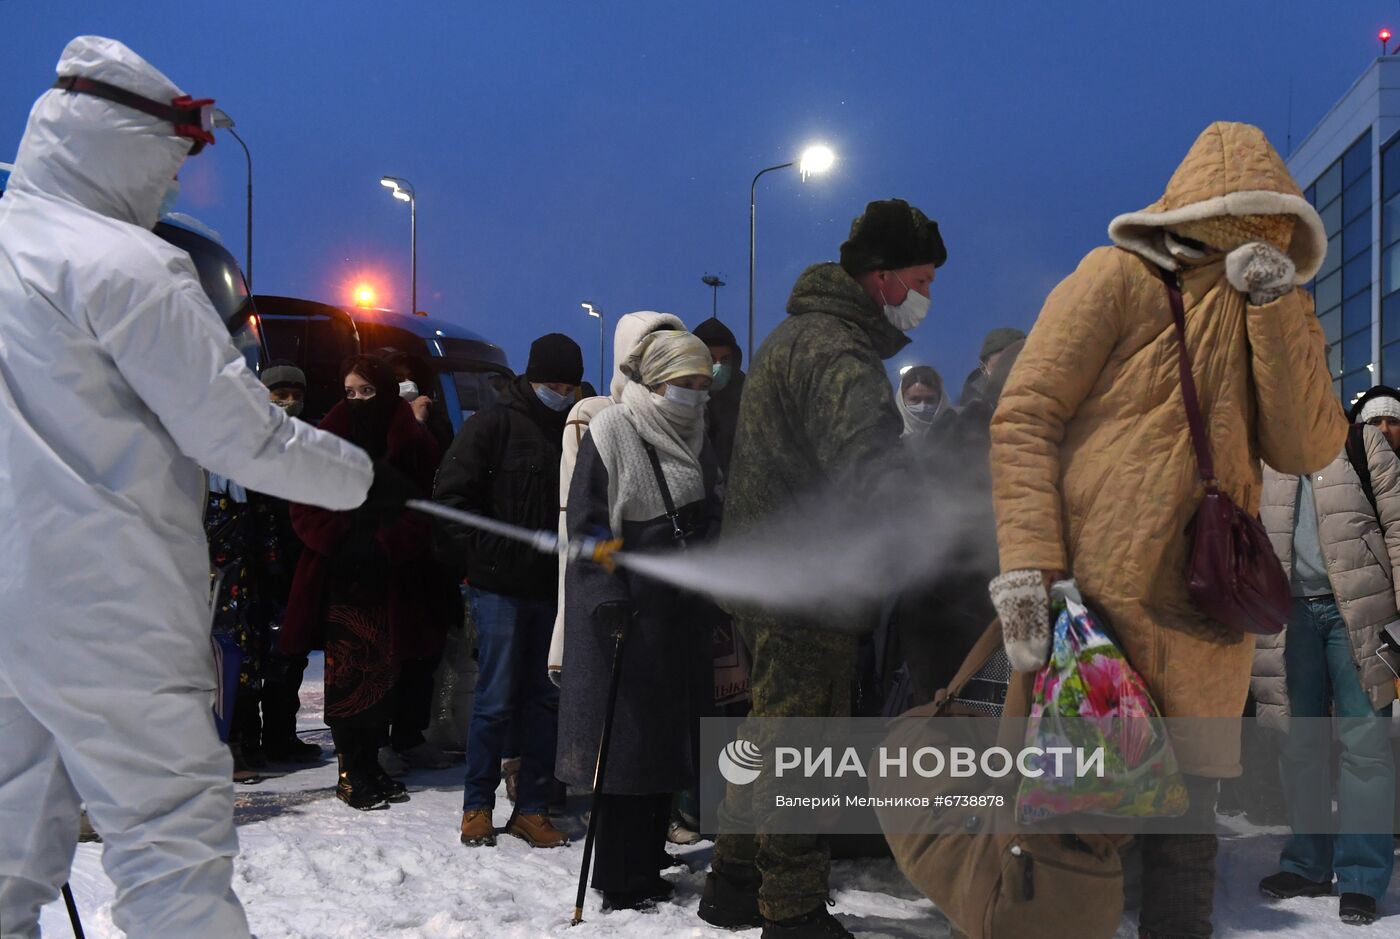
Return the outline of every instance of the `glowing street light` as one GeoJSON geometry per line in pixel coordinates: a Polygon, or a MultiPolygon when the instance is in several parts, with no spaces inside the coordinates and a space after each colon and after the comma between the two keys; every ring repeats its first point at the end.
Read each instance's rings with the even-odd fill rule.
{"type": "Polygon", "coordinates": [[[1382,56],[1388,55],[1388,43],[1393,34],[1388,28],[1382,28],[1377,35],[1382,44],[1382,56]]]}
{"type": "Polygon", "coordinates": [[[824,173],[832,167],[835,161],[835,154],[830,148],[824,145],[815,145],[806,149],[803,153],[799,163],[799,172],[804,182],[809,175],[824,173]]]}
{"type": "Polygon", "coordinates": [[[410,314],[419,315],[416,300],[416,194],[411,184],[407,181],[401,178],[389,176],[383,176],[380,181],[381,185],[392,190],[393,197],[397,200],[409,203],[411,214],[411,303],[410,314]]]}
{"type": "Polygon", "coordinates": [[[898,373],[901,378],[913,369],[914,365],[905,365],[900,368],[898,373]]]}
{"type": "Polygon", "coordinates": [[[361,283],[356,286],[353,292],[355,304],[362,308],[371,308],[374,304],[376,297],[376,293],[373,287],[366,283],[361,283]]]}
{"type": "Polygon", "coordinates": [[[598,389],[601,393],[605,393],[610,383],[606,374],[605,353],[605,323],[603,311],[599,309],[591,302],[585,301],[580,304],[589,316],[599,319],[600,382],[598,389]]]}
{"type": "Polygon", "coordinates": [[[826,172],[835,164],[835,154],[828,146],[818,144],[807,147],[798,161],[791,161],[762,169],[754,176],[751,184],[749,230],[749,298],[748,321],[748,355],[754,355],[754,298],[756,187],[759,178],[769,172],[798,165],[801,180],[805,182],[809,176],[826,172]]]}

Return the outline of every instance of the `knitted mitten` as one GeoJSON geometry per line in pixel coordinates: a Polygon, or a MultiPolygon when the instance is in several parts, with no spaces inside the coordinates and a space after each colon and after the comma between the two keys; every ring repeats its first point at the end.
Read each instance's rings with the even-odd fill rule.
{"type": "Polygon", "coordinates": [[[1016,570],[1001,574],[989,583],[989,593],[1002,624],[1004,644],[1011,664],[1017,671],[1027,672],[1039,670],[1049,659],[1051,644],[1049,596],[1045,588],[1042,572],[1038,570],[1016,570]]]}
{"type": "Polygon", "coordinates": [[[1295,265],[1287,255],[1270,245],[1260,242],[1251,242],[1235,249],[1226,256],[1226,278],[1231,285],[1249,296],[1249,302],[1254,305],[1261,305],[1273,302],[1294,289],[1295,265]]]}

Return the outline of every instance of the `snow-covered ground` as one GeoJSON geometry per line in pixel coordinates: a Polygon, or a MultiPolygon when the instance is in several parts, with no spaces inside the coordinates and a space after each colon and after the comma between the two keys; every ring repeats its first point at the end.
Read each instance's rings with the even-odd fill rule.
{"type": "MultiPolygon", "coordinates": [[[[236,865],[235,887],[245,905],[255,935],[263,939],[419,939],[460,939],[466,937],[619,936],[640,939],[662,936],[757,938],[757,931],[735,934],[709,928],[695,916],[710,852],[708,843],[682,850],[689,867],[665,874],[677,884],[676,898],[653,913],[600,913],[597,896],[590,893],[583,925],[569,929],[581,853],[583,800],[571,800],[572,816],[560,821],[577,842],[565,850],[539,851],[505,835],[496,848],[466,848],[458,842],[462,768],[412,774],[407,780],[413,800],[381,811],[357,813],[333,798],[334,768],[329,764],[239,788],[236,816],[243,851],[236,865]]],[[[1278,833],[1228,835],[1222,840],[1215,917],[1217,937],[1278,936],[1300,939],[1355,938],[1366,934],[1338,922],[1336,898],[1263,903],[1256,890],[1257,880],[1273,871],[1282,837],[1278,833]]],[[[891,861],[840,861],[833,866],[832,891],[837,916],[858,936],[897,939],[939,939],[950,935],[947,920],[903,879],[891,861]]],[[[120,937],[109,916],[113,888],[100,867],[100,844],[81,844],[71,880],[88,938],[120,937]]],[[[317,659],[303,689],[303,727],[322,727],[317,659]]],[[[1380,907],[1385,918],[1369,930],[1375,936],[1400,935],[1400,885],[1394,885],[1380,907]]],[[[42,924],[46,938],[71,936],[67,915],[60,902],[45,909],[42,924]]],[[[502,790],[495,818],[503,826],[510,808],[502,790]]],[[[1121,939],[1137,936],[1130,913],[1117,935],[1121,939]]],[[[306,735],[330,752],[329,733],[306,735]]]]}

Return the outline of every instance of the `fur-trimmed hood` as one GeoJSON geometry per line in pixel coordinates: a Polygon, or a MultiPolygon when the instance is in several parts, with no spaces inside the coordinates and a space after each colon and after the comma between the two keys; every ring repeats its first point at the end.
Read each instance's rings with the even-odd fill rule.
{"type": "Polygon", "coordinates": [[[1179,223],[1228,215],[1292,214],[1298,220],[1288,252],[1296,267],[1295,283],[1307,283],[1320,267],[1327,250],[1326,233],[1319,215],[1304,198],[1277,152],[1259,128],[1245,123],[1215,122],[1203,131],[1171,178],[1162,197],[1144,210],[1120,215],[1109,224],[1108,233],[1114,243],[1167,270],[1177,271],[1179,264],[1163,246],[1163,231],[1179,223]]]}

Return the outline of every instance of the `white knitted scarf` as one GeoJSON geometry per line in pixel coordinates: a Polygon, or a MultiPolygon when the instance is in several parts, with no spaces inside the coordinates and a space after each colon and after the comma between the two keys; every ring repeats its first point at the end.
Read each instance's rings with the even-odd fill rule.
{"type": "Polygon", "coordinates": [[[655,405],[648,390],[635,382],[629,382],[624,391],[621,405],[608,408],[594,418],[588,429],[609,475],[610,526],[615,534],[620,534],[623,521],[647,521],[666,514],[665,504],[650,460],[643,445],[644,440],[655,448],[674,503],[678,508],[701,500],[705,496],[703,473],[699,460],[699,453],[704,441],[703,417],[682,434],[655,405]]]}

